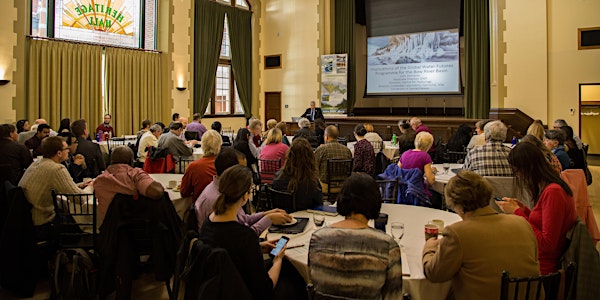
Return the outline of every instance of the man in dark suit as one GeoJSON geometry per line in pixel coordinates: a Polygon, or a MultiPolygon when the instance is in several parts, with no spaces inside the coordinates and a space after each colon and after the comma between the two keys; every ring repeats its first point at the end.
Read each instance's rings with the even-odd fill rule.
{"type": "Polygon", "coordinates": [[[99,145],[94,143],[87,139],[89,135],[89,133],[86,120],[81,119],[72,123],[71,127],[71,131],[77,138],[78,145],[76,154],[82,154],[85,158],[85,162],[87,166],[88,176],[86,177],[96,178],[106,167],[104,157],[99,147],[99,145]]]}
{"type": "Polygon", "coordinates": [[[317,119],[323,119],[324,121],[324,117],[321,108],[319,108],[315,107],[315,101],[310,101],[310,106],[300,118],[306,118],[310,121],[312,122],[317,119]]]}

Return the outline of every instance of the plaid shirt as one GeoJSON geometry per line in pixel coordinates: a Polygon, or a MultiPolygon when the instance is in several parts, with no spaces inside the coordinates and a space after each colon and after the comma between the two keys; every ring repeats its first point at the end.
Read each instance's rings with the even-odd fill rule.
{"type": "Polygon", "coordinates": [[[465,158],[464,169],[473,171],[482,176],[513,176],[513,173],[508,161],[508,155],[511,149],[503,144],[499,141],[491,141],[482,146],[477,146],[470,150],[465,158]]]}
{"type": "Polygon", "coordinates": [[[322,182],[326,182],[327,178],[327,160],[336,159],[352,159],[352,154],[350,150],[345,146],[341,144],[334,140],[333,140],[319,146],[315,151],[315,155],[316,163],[318,170],[319,174],[319,178],[322,182]]]}

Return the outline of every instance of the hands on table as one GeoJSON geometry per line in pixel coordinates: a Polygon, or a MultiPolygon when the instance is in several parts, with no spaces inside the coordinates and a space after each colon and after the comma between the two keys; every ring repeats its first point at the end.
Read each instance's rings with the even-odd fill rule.
{"type": "Polygon", "coordinates": [[[516,209],[525,207],[526,206],[515,198],[504,197],[503,196],[502,201],[495,200],[495,202],[500,208],[503,212],[509,214],[513,214],[516,209]]]}
{"type": "Polygon", "coordinates": [[[273,209],[265,212],[264,213],[265,216],[269,217],[269,218],[273,224],[278,225],[285,224],[291,222],[293,218],[292,217],[291,215],[287,214],[284,210],[280,209],[273,209]]]}

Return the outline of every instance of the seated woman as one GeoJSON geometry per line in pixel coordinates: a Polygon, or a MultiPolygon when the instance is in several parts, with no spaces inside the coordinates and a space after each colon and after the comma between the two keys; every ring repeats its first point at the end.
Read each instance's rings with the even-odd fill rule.
{"type": "Polygon", "coordinates": [[[566,151],[564,144],[565,138],[563,134],[560,130],[547,130],[543,142],[544,144],[552,153],[556,155],[561,164],[563,170],[567,169],[571,167],[571,162],[569,156],[566,151]]]}
{"type": "Polygon", "coordinates": [[[230,257],[254,299],[271,299],[273,295],[273,289],[278,282],[285,250],[281,251],[273,260],[273,264],[269,271],[265,270],[261,249],[255,231],[237,222],[237,213],[247,202],[250,196],[250,190],[252,183],[252,173],[245,167],[238,164],[229,168],[220,176],[219,189],[220,194],[214,206],[214,211],[204,223],[200,233],[199,239],[210,246],[226,249],[230,257]]]}
{"type": "Polygon", "coordinates": [[[397,165],[403,169],[409,169],[418,168],[424,175],[426,179],[425,183],[425,192],[428,196],[432,196],[427,187],[434,184],[435,180],[434,167],[432,167],[432,160],[428,153],[427,154],[433,143],[433,136],[426,132],[421,132],[416,135],[414,142],[415,149],[409,150],[403,153],[397,165]]]}
{"type": "Polygon", "coordinates": [[[401,133],[398,137],[397,141],[399,148],[399,153],[400,155],[406,151],[410,149],[414,149],[414,143],[416,135],[415,131],[412,128],[409,120],[402,120],[398,122],[398,126],[401,132],[401,133]]]}
{"type": "Polygon", "coordinates": [[[256,165],[257,161],[257,157],[258,157],[260,153],[251,141],[251,135],[249,130],[245,128],[240,128],[238,131],[233,144],[233,148],[243,153],[246,157],[247,166],[252,169],[252,165],[256,165]]]}
{"type": "Polygon", "coordinates": [[[543,143],[542,141],[535,136],[531,134],[527,134],[522,138],[522,142],[526,142],[531,143],[537,146],[544,154],[548,162],[556,172],[560,175],[562,170],[562,166],[556,155],[551,152],[543,143]]]}
{"type": "Polygon", "coordinates": [[[298,127],[300,128],[294,135],[293,141],[294,140],[299,137],[301,137],[307,139],[311,146],[314,148],[318,147],[318,139],[314,131],[310,130],[310,121],[306,118],[301,118],[298,122],[298,127]]]}
{"type": "Polygon", "coordinates": [[[364,126],[367,131],[367,132],[364,136],[364,138],[373,144],[374,142],[382,146],[380,147],[382,148],[378,148],[374,146],[374,152],[377,153],[381,150],[385,149],[385,145],[381,136],[376,132],[375,131],[373,125],[365,122],[364,126]]]}
{"type": "Polygon", "coordinates": [[[536,120],[528,127],[527,132],[527,134],[530,134],[542,141],[544,137],[545,131],[541,120],[536,120]]]}
{"type": "Polygon", "coordinates": [[[564,126],[559,129],[563,134],[565,138],[565,143],[564,141],[566,152],[570,159],[571,164],[570,169],[584,169],[586,164],[585,161],[585,155],[582,149],[579,149],[574,139],[574,134],[573,130],[571,126],[564,126]]]}
{"type": "Polygon", "coordinates": [[[450,138],[445,148],[450,151],[461,152],[465,151],[465,149],[469,143],[472,137],[473,129],[469,125],[465,124],[461,124],[454,135],[450,138]]]}
{"type": "Polygon", "coordinates": [[[540,276],[535,235],[526,222],[510,215],[499,214],[488,205],[492,194],[492,187],[484,178],[472,171],[462,171],[452,178],[445,187],[445,202],[464,220],[445,227],[441,232],[444,238],[440,239],[430,238],[425,244],[422,257],[424,274],[431,282],[443,282],[451,279],[455,299],[500,299],[501,274],[503,270],[509,271],[511,277],[540,276]]]}
{"type": "Polygon", "coordinates": [[[345,219],[316,231],[311,238],[308,261],[310,279],[313,284],[317,299],[328,296],[337,299],[402,299],[402,273],[400,248],[393,238],[383,232],[367,226],[368,220],[377,218],[381,207],[381,198],[378,186],[370,176],[360,173],[353,173],[345,182],[338,197],[337,210],[345,219]]]}
{"type": "Polygon", "coordinates": [[[285,164],[285,157],[289,147],[282,142],[282,138],[283,138],[281,130],[277,128],[273,128],[268,132],[267,137],[265,141],[265,145],[261,148],[260,157],[261,160],[276,160],[281,159],[281,165],[285,164]]]}
{"type": "Polygon", "coordinates": [[[298,138],[293,141],[291,146],[286,155],[285,163],[281,169],[276,175],[272,185],[273,189],[281,191],[286,191],[294,193],[296,202],[296,210],[303,210],[317,206],[322,204],[322,197],[321,184],[319,183],[314,154],[311,146],[306,139],[298,138]]]}
{"type": "Polygon", "coordinates": [[[542,275],[558,271],[561,257],[566,248],[567,242],[566,234],[575,223],[577,218],[572,190],[567,185],[548,163],[542,151],[532,144],[528,143],[518,143],[509,153],[508,159],[515,175],[517,188],[528,192],[535,206],[531,210],[517,199],[504,197],[501,201],[495,201],[505,213],[518,215],[526,219],[530,224],[536,236],[539,254],[540,268],[542,275]]]}
{"type": "Polygon", "coordinates": [[[354,158],[353,171],[358,172],[363,172],[371,176],[373,176],[375,169],[375,156],[373,147],[371,143],[367,140],[364,137],[367,132],[363,124],[359,124],[355,126],[354,135],[357,141],[354,146],[354,158]]]}

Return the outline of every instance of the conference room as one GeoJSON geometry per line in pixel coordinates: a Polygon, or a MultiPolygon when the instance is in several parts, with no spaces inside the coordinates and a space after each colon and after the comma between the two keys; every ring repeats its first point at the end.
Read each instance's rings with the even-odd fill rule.
{"type": "MultiPolygon", "coordinates": [[[[598,179],[597,158],[600,153],[593,112],[600,72],[592,62],[600,60],[600,49],[587,44],[586,33],[594,34],[599,4],[590,2],[564,3],[560,1],[430,1],[379,1],[217,0],[175,1],[161,0],[83,1],[5,1],[0,4],[2,42],[0,46],[0,102],[6,108],[0,111],[1,123],[18,125],[16,121],[43,119],[57,132],[62,119],[86,120],[92,141],[98,133],[93,131],[109,113],[116,138],[132,144],[145,119],[169,125],[175,112],[190,119],[197,112],[207,129],[216,120],[230,133],[232,144],[239,128],[245,128],[252,117],[260,119],[266,135],[268,119],[285,122],[284,138],[292,138],[298,129],[297,121],[314,101],[323,114],[325,125],[336,125],[341,139],[352,150],[356,142],[354,131],[356,124],[371,124],[382,139],[385,159],[399,159],[392,136],[402,136],[397,122],[417,117],[430,129],[437,145],[446,144],[463,123],[474,129],[475,123],[483,119],[502,120],[508,127],[506,143],[524,136],[533,120],[541,120],[546,129],[553,129],[553,121],[563,119],[586,145],[589,171],[598,179]]],[[[427,282],[421,270],[422,226],[434,219],[442,219],[448,225],[461,220],[451,211],[417,207],[419,218],[409,222],[409,209],[397,213],[394,204],[385,203],[382,209],[399,222],[405,221],[406,234],[402,240],[410,269],[404,286],[413,299],[427,298],[421,289],[445,292],[451,284],[429,288],[410,281],[427,282]]],[[[173,173],[150,174],[168,193],[180,217],[195,199],[183,197],[170,187],[184,178],[181,168],[173,173]]],[[[133,298],[169,298],[165,284],[149,276],[135,281],[133,298]]],[[[431,190],[443,195],[445,186],[460,164],[451,165],[446,173],[442,160],[433,161],[438,172],[431,190]]],[[[597,211],[598,192],[593,184],[587,187],[590,215],[597,211]]],[[[41,280],[33,297],[48,297],[51,288],[48,280],[41,280]]],[[[109,164],[109,141],[96,141],[109,164]]],[[[310,218],[305,235],[315,228],[309,213],[297,212],[297,216],[310,218]]],[[[289,249],[286,255],[293,260],[294,251],[308,251],[308,238],[303,248],[289,249]]],[[[193,148],[192,162],[203,157],[202,148],[193,148]]],[[[0,298],[15,296],[3,287],[0,298]]],[[[325,224],[334,224],[337,219],[326,217],[325,224]]]]}

